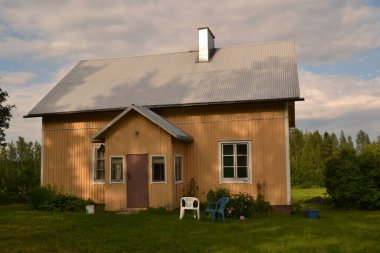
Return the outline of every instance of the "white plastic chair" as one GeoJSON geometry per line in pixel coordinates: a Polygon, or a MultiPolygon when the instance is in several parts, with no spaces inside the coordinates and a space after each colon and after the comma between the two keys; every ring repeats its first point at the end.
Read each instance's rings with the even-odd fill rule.
{"type": "MultiPolygon", "coordinates": [[[[180,218],[181,220],[184,216],[185,210],[193,210],[197,215],[199,221],[200,217],[200,203],[198,198],[192,197],[183,197],[181,198],[180,207],[181,205],[180,212],[180,218]]],[[[196,218],[195,214],[194,213],[194,218],[196,218]]]]}

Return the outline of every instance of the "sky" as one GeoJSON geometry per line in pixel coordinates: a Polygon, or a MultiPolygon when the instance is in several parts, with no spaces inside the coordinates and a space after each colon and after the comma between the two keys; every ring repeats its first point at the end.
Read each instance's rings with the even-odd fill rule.
{"type": "Polygon", "coordinates": [[[307,0],[236,0],[232,1],[214,0],[205,1],[149,0],[67,0],[34,1],[0,0],[0,87],[9,93],[8,103],[16,105],[7,135],[7,142],[16,141],[19,135],[30,141],[41,141],[41,118],[23,118],[80,60],[129,56],[196,50],[198,46],[198,27],[209,26],[215,37],[215,47],[224,47],[273,41],[295,40],[301,95],[306,101],[296,103],[296,126],[303,131],[335,132],[339,134],[341,130],[355,138],[357,132],[361,129],[367,132],[374,141],[380,134],[380,0],[327,0],[323,1],[307,0]]]}

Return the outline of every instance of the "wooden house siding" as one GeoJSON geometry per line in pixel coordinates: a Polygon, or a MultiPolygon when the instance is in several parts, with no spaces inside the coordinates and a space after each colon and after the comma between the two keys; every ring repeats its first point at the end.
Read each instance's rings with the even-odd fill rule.
{"type": "Polygon", "coordinates": [[[256,103],[198,106],[154,109],[161,116],[193,137],[194,142],[183,142],[175,139],[164,130],[136,112],[129,113],[106,132],[106,175],[104,184],[94,184],[92,177],[92,146],[91,139],[100,129],[117,116],[118,112],[105,112],[50,116],[43,118],[44,138],[44,165],[43,180],[44,184],[54,184],[75,195],[92,198],[98,203],[105,203],[108,210],[117,210],[127,208],[127,181],[109,184],[110,174],[109,168],[110,156],[124,156],[124,180],[126,180],[126,154],[149,154],[148,170],[150,174],[150,155],[166,155],[166,183],[152,184],[149,180],[149,205],[153,207],[165,206],[169,208],[178,207],[179,201],[190,179],[194,177],[199,188],[199,196],[204,202],[207,191],[216,187],[225,187],[230,189],[232,193],[247,192],[256,197],[257,184],[265,185],[265,198],[270,201],[272,205],[286,205],[290,203],[287,194],[285,119],[288,102],[273,102],[271,103],[256,103]],[[251,183],[219,183],[219,141],[241,141],[251,141],[252,172],[251,177],[251,183]],[[184,183],[174,184],[173,157],[174,153],[183,155],[183,172],[184,183]]]}
{"type": "MultiPolygon", "coordinates": [[[[199,188],[199,196],[204,202],[206,193],[212,188],[221,187],[229,188],[232,193],[247,192],[256,197],[257,192],[257,184],[264,186],[266,200],[270,201],[272,205],[287,205],[286,155],[285,144],[285,107],[287,103],[280,102],[276,103],[237,104],[223,105],[210,105],[204,108],[194,107],[187,107],[164,109],[156,111],[163,117],[180,128],[193,137],[194,142],[190,143],[188,148],[184,155],[185,167],[184,172],[186,184],[191,177],[195,178],[199,188]],[[240,140],[251,141],[252,171],[252,184],[246,183],[219,183],[219,141],[238,141],[240,140]]],[[[179,199],[177,195],[177,204],[179,199]]]]}
{"type": "Polygon", "coordinates": [[[58,188],[72,194],[86,198],[91,198],[98,203],[104,203],[105,200],[104,191],[105,184],[94,184],[93,180],[92,161],[93,158],[91,138],[103,127],[111,120],[118,115],[118,112],[106,112],[94,114],[90,113],[65,115],[47,116],[43,118],[43,172],[42,185],[54,185],[58,188]]]}

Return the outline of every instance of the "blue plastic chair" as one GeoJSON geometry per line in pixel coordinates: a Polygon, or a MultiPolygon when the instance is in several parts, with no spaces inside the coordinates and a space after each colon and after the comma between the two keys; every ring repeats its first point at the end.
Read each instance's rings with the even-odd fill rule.
{"type": "Polygon", "coordinates": [[[224,197],[215,202],[208,202],[207,205],[205,213],[207,217],[207,213],[211,213],[212,222],[217,220],[217,216],[218,212],[222,217],[223,222],[224,220],[224,213],[225,205],[228,203],[229,199],[230,198],[224,197]]]}

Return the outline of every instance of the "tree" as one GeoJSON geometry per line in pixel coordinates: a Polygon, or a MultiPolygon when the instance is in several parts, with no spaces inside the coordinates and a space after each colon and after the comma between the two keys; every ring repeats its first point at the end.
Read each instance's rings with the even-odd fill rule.
{"type": "Polygon", "coordinates": [[[24,138],[20,137],[16,143],[12,142],[6,146],[0,147],[0,203],[3,203],[17,201],[25,201],[29,192],[34,186],[39,185],[40,181],[41,150],[41,145],[37,142],[26,142],[24,138]]]}
{"type": "Polygon", "coordinates": [[[11,111],[11,109],[15,107],[15,105],[4,105],[4,104],[7,100],[8,94],[5,90],[4,92],[0,86],[0,145],[4,145],[5,138],[5,134],[4,130],[9,128],[9,122],[12,116],[11,111]]]}
{"type": "Polygon", "coordinates": [[[301,162],[303,146],[304,144],[304,135],[302,131],[296,128],[292,128],[290,131],[290,155],[291,171],[291,175],[292,185],[299,186],[304,182],[302,175],[303,171],[301,162]]]}
{"type": "Polygon", "coordinates": [[[356,142],[356,148],[358,152],[358,153],[362,153],[363,150],[366,146],[370,144],[370,140],[368,134],[363,131],[364,130],[359,130],[359,132],[357,134],[355,142],[356,142]]]}
{"type": "Polygon", "coordinates": [[[343,147],[347,145],[347,140],[346,138],[343,130],[341,130],[340,135],[339,141],[340,147],[343,147]]]}
{"type": "MultiPolygon", "coordinates": [[[[322,153],[323,145],[323,141],[322,137],[318,131],[304,133],[296,128],[291,130],[290,135],[290,149],[291,175],[292,185],[305,188],[315,186],[323,186],[324,182],[323,178],[324,172],[324,161],[322,153]]],[[[331,143],[331,147],[334,147],[334,141],[332,138],[331,143]]]]}
{"type": "Polygon", "coordinates": [[[325,132],[323,136],[322,142],[321,153],[322,158],[323,162],[324,162],[337,152],[339,144],[338,140],[335,134],[334,133],[330,134],[327,132],[325,132]]]}
{"type": "Polygon", "coordinates": [[[339,144],[339,148],[342,149],[354,149],[354,147],[353,143],[352,138],[349,134],[347,138],[346,138],[343,130],[342,129],[340,133],[339,144]]]}

